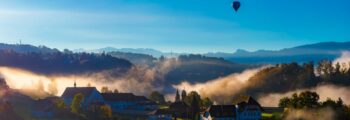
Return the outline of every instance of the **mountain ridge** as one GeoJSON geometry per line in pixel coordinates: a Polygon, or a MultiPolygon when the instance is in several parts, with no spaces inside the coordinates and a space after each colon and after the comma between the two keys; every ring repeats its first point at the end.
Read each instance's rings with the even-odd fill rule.
{"type": "MultiPolygon", "coordinates": [[[[324,59],[328,59],[332,60],[340,56],[343,51],[350,51],[350,41],[345,42],[321,42],[312,44],[308,44],[277,50],[263,50],[249,51],[242,49],[238,49],[234,52],[230,53],[224,52],[209,52],[200,55],[211,57],[223,58],[230,61],[240,63],[269,64],[294,62],[303,63],[311,61],[318,61],[324,59]]],[[[91,50],[77,49],[72,52],[86,52],[91,53],[118,52],[139,54],[143,54],[152,56],[158,58],[162,56],[171,57],[177,57],[181,55],[188,55],[193,53],[172,53],[174,52],[169,53],[150,48],[123,48],[105,47],[98,49],[91,50]]],[[[25,51],[34,52],[41,52],[46,53],[44,52],[56,52],[60,50],[48,48],[44,46],[40,46],[35,48],[35,46],[27,45],[21,45],[17,48],[14,46],[19,45],[4,44],[0,43],[0,49],[7,48],[15,48],[14,50],[21,52],[25,51]]]]}

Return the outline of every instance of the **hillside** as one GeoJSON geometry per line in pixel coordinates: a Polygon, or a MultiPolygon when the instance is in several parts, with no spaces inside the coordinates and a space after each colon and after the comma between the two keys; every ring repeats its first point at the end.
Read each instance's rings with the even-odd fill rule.
{"type": "MultiPolygon", "coordinates": [[[[17,48],[12,49],[0,49],[0,66],[13,67],[29,70],[37,73],[48,74],[69,74],[76,73],[95,72],[104,70],[115,69],[120,70],[120,72],[127,71],[132,65],[130,62],[124,59],[116,58],[109,55],[101,54],[76,53],[66,52],[34,52],[30,50],[26,52],[25,51],[19,52],[17,48]]],[[[18,47],[19,48],[23,47],[20,44],[18,47]]]]}
{"type": "Polygon", "coordinates": [[[182,81],[186,80],[192,83],[199,82],[203,82],[221,77],[226,76],[230,74],[240,72],[248,68],[254,67],[250,65],[239,64],[224,60],[224,59],[220,58],[201,56],[203,55],[195,55],[189,54],[191,55],[180,55],[178,58],[181,64],[169,72],[165,77],[166,80],[171,83],[178,83],[182,81]]]}
{"type": "MultiPolygon", "coordinates": [[[[58,51],[54,52],[35,52],[34,49],[43,50],[43,49],[33,46],[29,47],[33,50],[26,51],[22,50],[19,53],[18,49],[22,47],[22,45],[11,45],[12,49],[6,49],[4,48],[0,49],[0,66],[14,67],[23,69],[42,74],[71,74],[80,73],[97,72],[107,70],[113,70],[112,75],[116,74],[119,76],[127,75],[130,68],[137,66],[147,66],[147,69],[159,71],[162,77],[156,79],[165,79],[168,84],[178,83],[184,80],[187,80],[191,82],[202,82],[245,70],[247,68],[254,67],[251,65],[245,65],[232,62],[222,59],[224,58],[207,57],[200,55],[195,55],[191,54],[187,55],[181,55],[176,59],[176,63],[171,62],[167,63],[167,58],[161,57],[158,59],[150,55],[145,54],[121,52],[83,53],[76,53],[66,50],[63,52],[58,51]]],[[[138,71],[142,73],[146,71],[138,71]]],[[[51,50],[55,49],[45,48],[51,50]]]]}
{"type": "Polygon", "coordinates": [[[114,57],[128,60],[129,61],[134,64],[139,65],[146,65],[153,66],[155,61],[158,59],[150,55],[144,54],[135,53],[123,52],[109,52],[106,54],[108,54],[114,57]]]}
{"type": "Polygon", "coordinates": [[[45,46],[38,46],[38,47],[26,44],[8,44],[0,43],[0,50],[9,50],[9,49],[19,53],[28,53],[32,52],[39,53],[50,53],[59,52],[59,50],[57,49],[52,49],[45,46]]]}

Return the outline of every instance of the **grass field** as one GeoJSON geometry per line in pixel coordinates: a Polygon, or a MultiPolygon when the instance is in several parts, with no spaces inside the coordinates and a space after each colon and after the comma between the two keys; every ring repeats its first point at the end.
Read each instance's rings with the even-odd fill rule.
{"type": "Polygon", "coordinates": [[[262,113],[262,119],[265,120],[281,120],[282,118],[282,113],[262,113]]]}

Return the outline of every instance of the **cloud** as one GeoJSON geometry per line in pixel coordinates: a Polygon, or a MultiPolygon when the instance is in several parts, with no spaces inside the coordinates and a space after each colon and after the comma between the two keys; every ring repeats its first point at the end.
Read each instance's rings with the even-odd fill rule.
{"type": "Polygon", "coordinates": [[[338,63],[341,65],[342,69],[345,69],[350,67],[350,51],[343,51],[340,57],[336,59],[333,61],[333,65],[337,64],[338,63]]]}
{"type": "Polygon", "coordinates": [[[328,99],[326,98],[330,98],[334,100],[338,100],[338,98],[342,98],[345,104],[350,104],[350,87],[339,86],[333,85],[321,85],[316,87],[308,89],[301,89],[293,91],[290,91],[286,93],[274,93],[262,95],[258,100],[261,105],[266,106],[274,106],[274,107],[278,106],[279,100],[284,97],[291,97],[293,93],[299,93],[305,91],[313,91],[318,93],[320,97],[320,101],[324,101],[328,99]]]}
{"type": "Polygon", "coordinates": [[[18,89],[24,93],[33,97],[44,97],[51,94],[61,95],[64,91],[66,87],[72,87],[75,80],[78,87],[86,87],[89,83],[92,86],[96,86],[97,90],[105,86],[112,90],[117,89],[121,92],[131,92],[139,95],[143,95],[148,96],[150,92],[155,91],[161,91],[166,88],[164,88],[164,81],[163,77],[168,71],[180,63],[175,59],[168,59],[157,63],[156,67],[142,66],[135,66],[128,71],[127,74],[121,77],[117,77],[112,76],[113,71],[104,71],[96,73],[89,74],[73,75],[49,75],[51,76],[37,74],[32,72],[20,69],[13,68],[7,67],[0,67],[0,74],[2,74],[10,88],[18,89]]]}
{"type": "Polygon", "coordinates": [[[231,101],[233,96],[240,94],[241,90],[242,90],[249,84],[248,79],[254,75],[259,71],[262,69],[267,67],[268,66],[264,66],[264,67],[253,69],[246,70],[241,73],[236,73],[220,78],[203,83],[199,83],[191,84],[189,82],[185,81],[177,85],[173,85],[174,88],[179,89],[184,89],[187,91],[197,91],[200,95],[204,97],[208,97],[216,102],[221,103],[226,103],[231,101]]]}

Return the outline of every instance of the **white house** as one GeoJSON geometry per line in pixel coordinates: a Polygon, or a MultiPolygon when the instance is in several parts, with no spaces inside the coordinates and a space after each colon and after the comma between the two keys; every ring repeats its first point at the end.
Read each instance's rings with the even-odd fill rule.
{"type": "Polygon", "coordinates": [[[234,101],[235,104],[233,105],[212,105],[206,112],[202,114],[202,120],[249,120],[260,120],[262,119],[261,115],[263,110],[259,103],[251,97],[249,96],[241,96],[234,101]]]}
{"type": "Polygon", "coordinates": [[[256,100],[249,96],[241,96],[234,101],[234,102],[236,105],[236,110],[237,120],[261,120],[262,118],[262,114],[263,108],[261,106],[256,100]]]}

